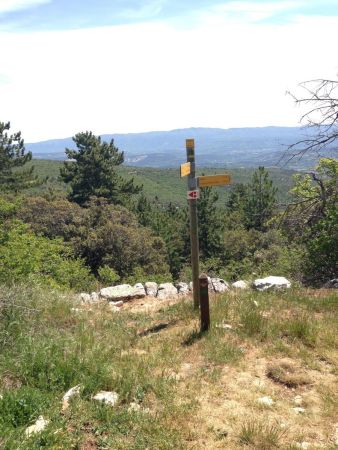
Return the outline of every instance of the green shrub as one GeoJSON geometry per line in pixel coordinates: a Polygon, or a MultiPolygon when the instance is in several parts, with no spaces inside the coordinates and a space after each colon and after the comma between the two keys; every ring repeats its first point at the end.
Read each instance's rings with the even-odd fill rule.
{"type": "Polygon", "coordinates": [[[7,227],[0,227],[0,283],[11,284],[30,280],[53,287],[59,287],[79,289],[88,289],[94,280],[89,271],[81,260],[73,258],[69,247],[65,246],[60,238],[51,240],[41,236],[37,236],[28,230],[28,227],[20,222],[13,222],[7,227]]]}
{"type": "Polygon", "coordinates": [[[110,285],[115,285],[120,279],[119,275],[110,267],[106,265],[99,267],[98,272],[99,279],[103,284],[110,285]]]}

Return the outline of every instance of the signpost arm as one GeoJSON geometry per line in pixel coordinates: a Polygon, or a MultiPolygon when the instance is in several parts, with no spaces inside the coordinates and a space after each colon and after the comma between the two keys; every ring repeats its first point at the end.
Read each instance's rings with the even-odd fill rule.
{"type": "MultiPolygon", "coordinates": [[[[191,255],[193,286],[193,290],[194,308],[198,309],[200,304],[199,293],[199,250],[198,231],[197,208],[197,198],[191,198],[187,201],[189,202],[190,224],[191,255]]],[[[195,176],[195,160],[194,139],[186,139],[187,162],[191,162],[191,169],[190,173],[188,177],[188,190],[192,191],[197,189],[197,180],[195,176]]]]}

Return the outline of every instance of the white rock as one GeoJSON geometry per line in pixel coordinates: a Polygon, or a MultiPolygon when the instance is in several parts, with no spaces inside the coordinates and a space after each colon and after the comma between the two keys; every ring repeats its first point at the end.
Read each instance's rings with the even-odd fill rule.
{"type": "Polygon", "coordinates": [[[259,404],[266,406],[272,406],[274,403],[273,399],[270,397],[266,396],[264,397],[258,398],[257,401],[259,404]]]}
{"type": "Polygon", "coordinates": [[[109,302],[110,307],[111,306],[114,306],[119,308],[123,306],[124,303],[123,300],[119,300],[121,301],[115,301],[115,302],[113,301],[109,302]]]}
{"type": "Polygon", "coordinates": [[[158,288],[157,298],[160,300],[165,299],[169,299],[175,297],[177,297],[178,293],[178,292],[175,286],[171,283],[162,283],[164,284],[160,284],[158,288]]]}
{"type": "Polygon", "coordinates": [[[48,425],[49,421],[44,419],[43,416],[39,416],[34,425],[29,426],[25,431],[25,433],[27,437],[31,436],[33,434],[38,433],[44,430],[47,425],[48,425]]]}
{"type": "Polygon", "coordinates": [[[81,386],[82,385],[77,385],[68,390],[65,394],[62,399],[62,411],[65,411],[69,406],[69,402],[70,398],[80,394],[81,386]]]}
{"type": "Polygon", "coordinates": [[[260,279],[256,279],[253,283],[253,287],[258,290],[260,291],[264,291],[270,289],[278,289],[289,288],[291,287],[291,283],[284,277],[271,276],[264,278],[260,279]]]}
{"type": "Polygon", "coordinates": [[[248,289],[249,285],[248,287],[247,281],[246,283],[244,280],[241,280],[237,281],[233,283],[232,282],[232,287],[236,289],[240,289],[243,290],[248,289]]]}
{"type": "Polygon", "coordinates": [[[176,288],[177,288],[179,294],[183,295],[187,295],[189,292],[189,288],[188,284],[183,282],[180,282],[176,284],[176,288]]]}
{"type": "Polygon", "coordinates": [[[154,297],[156,297],[158,290],[158,284],[155,282],[146,282],[145,285],[146,294],[149,296],[154,297]]]}
{"type": "Polygon", "coordinates": [[[80,293],[79,297],[81,301],[86,302],[90,302],[91,298],[90,294],[86,293],[80,293]]]}
{"type": "Polygon", "coordinates": [[[232,325],[228,324],[220,323],[221,324],[216,324],[215,327],[218,328],[226,329],[231,330],[233,329],[232,325]]]}
{"type": "Polygon", "coordinates": [[[189,290],[192,291],[193,291],[193,282],[191,282],[193,281],[189,282],[189,290]]]}
{"type": "Polygon", "coordinates": [[[305,413],[305,409],[301,407],[294,407],[296,408],[292,408],[295,413],[297,414],[301,414],[305,413]]]}
{"type": "Polygon", "coordinates": [[[138,298],[142,298],[146,296],[146,291],[142,283],[137,283],[134,285],[134,289],[136,289],[138,298]]]}
{"type": "Polygon", "coordinates": [[[338,289],[338,278],[337,278],[330,280],[326,282],[323,286],[323,288],[330,289],[338,289]]]}
{"type": "Polygon", "coordinates": [[[296,443],[296,447],[302,449],[306,450],[310,448],[311,444],[307,442],[303,441],[305,442],[300,443],[296,443]]]}
{"type": "Polygon", "coordinates": [[[100,298],[98,293],[94,292],[93,291],[90,295],[90,301],[94,303],[97,302],[99,302],[100,298]]]}
{"type": "Polygon", "coordinates": [[[109,302],[109,304],[108,305],[111,312],[120,312],[120,307],[114,305],[113,302],[109,302]]]}
{"type": "Polygon", "coordinates": [[[118,394],[115,392],[105,391],[101,391],[97,393],[93,398],[95,400],[106,403],[112,406],[114,406],[118,401],[118,394]]]}
{"type": "Polygon", "coordinates": [[[137,298],[141,298],[145,297],[145,292],[144,288],[140,289],[139,287],[133,287],[128,284],[121,285],[104,288],[100,290],[100,297],[101,297],[107,300],[117,301],[122,300],[128,300],[137,298]]]}
{"type": "Polygon", "coordinates": [[[213,289],[216,293],[221,293],[229,290],[229,286],[227,282],[226,283],[223,279],[217,278],[211,278],[211,282],[213,289]]]}

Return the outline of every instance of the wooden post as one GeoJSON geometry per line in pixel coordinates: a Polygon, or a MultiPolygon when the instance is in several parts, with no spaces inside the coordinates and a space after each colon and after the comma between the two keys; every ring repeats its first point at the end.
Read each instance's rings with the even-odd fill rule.
{"type": "Polygon", "coordinates": [[[210,326],[209,302],[208,280],[208,276],[205,274],[201,274],[199,278],[200,303],[200,329],[201,333],[209,330],[210,326]]]}
{"type": "MultiPolygon", "coordinates": [[[[192,268],[194,309],[198,309],[200,304],[199,295],[199,250],[198,229],[197,206],[197,198],[191,198],[187,201],[189,202],[190,222],[191,257],[192,268]]],[[[188,190],[192,191],[197,189],[197,180],[195,176],[195,156],[194,139],[187,139],[186,142],[187,162],[190,162],[191,167],[189,176],[188,177],[188,190]]]]}

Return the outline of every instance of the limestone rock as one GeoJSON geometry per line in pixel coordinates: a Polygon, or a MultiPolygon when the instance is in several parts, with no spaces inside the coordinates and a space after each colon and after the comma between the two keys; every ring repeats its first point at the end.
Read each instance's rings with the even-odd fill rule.
{"type": "Polygon", "coordinates": [[[334,278],[336,279],[332,279],[326,282],[323,286],[323,288],[330,289],[338,289],[338,278],[334,278]]]}
{"type": "Polygon", "coordinates": [[[259,404],[266,406],[272,406],[274,403],[273,399],[270,397],[266,396],[264,397],[258,398],[257,401],[259,404]]]}
{"type": "Polygon", "coordinates": [[[156,297],[158,290],[158,284],[155,282],[146,282],[145,285],[146,294],[149,296],[154,297],[156,297]]]}
{"type": "Polygon", "coordinates": [[[180,282],[176,284],[176,288],[177,288],[179,294],[183,295],[187,295],[189,292],[189,288],[188,284],[183,282],[180,282]]]}
{"type": "Polygon", "coordinates": [[[93,398],[93,399],[107,404],[114,407],[118,400],[118,395],[116,392],[104,391],[99,391],[93,398]]]}
{"type": "Polygon", "coordinates": [[[256,279],[253,283],[253,287],[258,290],[260,291],[264,291],[270,289],[277,289],[290,288],[291,284],[289,280],[288,280],[284,277],[272,276],[271,276],[264,278],[260,279],[256,279]]]}
{"type": "Polygon", "coordinates": [[[137,291],[138,298],[142,298],[146,296],[146,291],[142,283],[137,283],[134,285],[134,289],[138,290],[137,291]]]}
{"type": "Polygon", "coordinates": [[[115,301],[124,300],[124,301],[139,298],[145,297],[145,291],[142,285],[142,289],[138,287],[133,287],[128,284],[121,285],[104,288],[100,290],[100,297],[105,298],[103,299],[115,301]]]}
{"type": "Polygon", "coordinates": [[[114,306],[119,308],[123,306],[124,303],[123,300],[118,300],[120,301],[113,301],[109,302],[109,306],[112,307],[114,306]]]}
{"type": "Polygon", "coordinates": [[[63,411],[67,410],[69,406],[69,402],[70,398],[80,394],[81,386],[82,385],[77,385],[68,390],[64,396],[63,395],[62,404],[62,411],[63,411]]]}
{"type": "Polygon", "coordinates": [[[80,293],[79,297],[81,301],[86,303],[91,301],[91,297],[90,294],[86,293],[80,293]]]}
{"type": "Polygon", "coordinates": [[[227,282],[226,283],[223,279],[217,278],[211,278],[211,282],[213,289],[216,293],[221,293],[226,291],[229,290],[229,286],[227,282]]]}
{"type": "Polygon", "coordinates": [[[301,407],[294,407],[296,408],[292,408],[295,413],[297,414],[301,414],[305,413],[305,409],[301,407]]]}
{"type": "Polygon", "coordinates": [[[29,426],[25,431],[25,433],[27,437],[31,436],[33,434],[38,433],[44,430],[47,425],[48,425],[49,421],[44,419],[43,416],[39,416],[34,425],[29,426]]]}
{"type": "Polygon", "coordinates": [[[158,290],[157,297],[159,300],[168,299],[175,297],[177,297],[178,293],[178,292],[175,286],[171,283],[163,283],[159,285],[158,290]]]}
{"type": "Polygon", "coordinates": [[[90,302],[97,303],[95,302],[99,302],[100,298],[98,293],[94,292],[93,291],[90,295],[90,302]]]}
{"type": "Polygon", "coordinates": [[[249,288],[248,283],[243,280],[238,280],[240,281],[237,281],[233,283],[232,282],[232,287],[236,289],[244,290],[249,288]]]}

